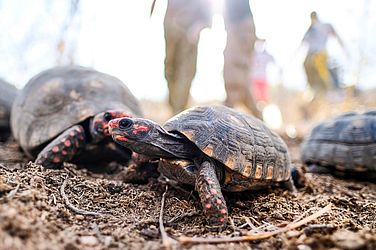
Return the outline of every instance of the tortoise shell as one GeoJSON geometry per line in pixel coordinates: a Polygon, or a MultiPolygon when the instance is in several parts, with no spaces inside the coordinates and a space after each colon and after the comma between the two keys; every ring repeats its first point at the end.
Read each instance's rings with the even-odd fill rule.
{"type": "Polygon", "coordinates": [[[263,122],[254,117],[223,106],[203,106],[189,109],[173,117],[164,124],[165,129],[172,132],[176,131],[182,134],[195,144],[204,154],[220,162],[225,168],[225,176],[223,188],[232,191],[239,191],[249,189],[258,182],[280,182],[289,180],[290,176],[290,159],[286,145],[282,139],[268,128],[263,122]]]}
{"type": "Polygon", "coordinates": [[[10,129],[10,125],[9,123],[12,104],[16,97],[18,92],[18,89],[13,85],[1,79],[0,80],[0,127],[0,131],[9,131],[10,129]]]}
{"type": "Polygon", "coordinates": [[[376,110],[372,110],[364,113],[355,113],[357,112],[346,113],[335,118],[321,123],[314,127],[309,135],[302,144],[302,161],[308,164],[318,164],[322,166],[334,167],[335,170],[360,172],[371,171],[376,171],[376,110]]]}
{"type": "Polygon", "coordinates": [[[14,136],[19,142],[24,151],[30,155],[33,155],[33,149],[49,141],[71,126],[80,123],[93,116],[103,111],[120,109],[138,116],[142,114],[137,100],[123,82],[116,78],[107,74],[88,68],[77,66],[68,66],[66,67],[57,67],[43,71],[31,79],[25,86],[13,104],[11,118],[11,126],[14,136]]]}

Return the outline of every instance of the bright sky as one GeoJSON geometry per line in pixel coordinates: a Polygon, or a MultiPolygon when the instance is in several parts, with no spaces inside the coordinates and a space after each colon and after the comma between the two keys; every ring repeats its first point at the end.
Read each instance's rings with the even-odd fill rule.
{"type": "MultiPolygon", "coordinates": [[[[152,0],[82,0],[77,15],[73,21],[71,27],[63,36],[68,40],[76,43],[68,43],[62,61],[66,63],[70,51],[76,51],[72,55],[76,63],[96,69],[116,76],[125,82],[137,97],[160,100],[166,97],[167,89],[163,71],[164,58],[163,18],[167,0],[157,0],[156,8],[153,17],[148,17],[152,0]]],[[[345,84],[353,84],[358,82],[360,87],[365,88],[376,87],[376,0],[370,0],[250,0],[258,36],[267,40],[267,48],[277,61],[270,76],[274,84],[281,83],[290,88],[305,89],[305,79],[302,66],[305,49],[298,50],[299,44],[310,22],[309,13],[315,9],[323,21],[332,23],[344,41],[350,55],[346,56],[335,41],[330,41],[329,46],[332,56],[343,69],[345,84]]],[[[59,39],[69,5],[64,1],[35,0],[31,1],[13,0],[0,0],[0,76],[21,87],[35,74],[56,64],[56,45],[59,39]]],[[[191,92],[194,98],[200,101],[225,98],[222,75],[223,59],[222,54],[226,37],[222,17],[215,15],[212,29],[202,31],[199,49],[198,70],[191,92]]],[[[211,0],[216,4],[221,0],[211,0]]]]}

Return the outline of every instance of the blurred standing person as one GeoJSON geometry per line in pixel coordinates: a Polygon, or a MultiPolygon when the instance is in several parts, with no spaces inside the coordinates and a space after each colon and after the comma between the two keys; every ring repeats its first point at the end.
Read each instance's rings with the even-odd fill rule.
{"type": "Polygon", "coordinates": [[[249,0],[225,0],[225,12],[224,16],[225,28],[227,32],[227,41],[224,53],[224,73],[225,88],[227,96],[225,103],[228,106],[232,107],[237,103],[243,103],[256,117],[261,118],[261,113],[257,108],[249,84],[249,74],[251,67],[251,61],[254,45],[256,39],[254,22],[249,3],[249,0]]]}
{"type": "MultiPolygon", "coordinates": [[[[189,96],[191,84],[196,72],[197,50],[201,30],[211,26],[212,18],[212,9],[210,4],[210,0],[169,0],[168,3],[164,21],[164,26],[166,46],[165,71],[165,76],[168,83],[169,95],[169,102],[174,113],[178,113],[186,107],[189,96]]],[[[232,107],[238,102],[242,103],[256,116],[261,118],[261,114],[256,107],[249,85],[249,81],[248,77],[251,61],[251,57],[254,46],[255,38],[255,28],[252,15],[249,4],[249,0],[226,0],[225,9],[224,20],[227,33],[227,43],[224,52],[224,78],[227,97],[225,104],[232,107]]]]}
{"type": "Polygon", "coordinates": [[[269,102],[269,86],[267,74],[267,69],[269,64],[275,62],[273,57],[266,49],[266,41],[263,39],[257,39],[255,45],[254,53],[253,54],[250,75],[251,83],[251,87],[257,106],[263,106],[269,102]]]}
{"type": "Polygon", "coordinates": [[[341,39],[331,24],[321,22],[318,17],[316,12],[311,12],[310,16],[311,20],[311,24],[308,29],[303,38],[302,44],[308,44],[308,51],[306,57],[304,61],[304,67],[307,79],[310,86],[314,93],[314,100],[320,99],[324,99],[329,89],[332,88],[334,83],[328,66],[328,55],[326,49],[327,42],[329,37],[332,36],[336,38],[344,50],[344,45],[341,39]]]}
{"type": "Polygon", "coordinates": [[[211,26],[212,18],[211,8],[209,0],[169,0],[164,20],[164,27],[166,46],[165,69],[165,76],[168,83],[169,97],[169,103],[172,108],[173,113],[177,113],[185,109],[189,99],[191,84],[196,72],[197,51],[200,33],[204,28],[211,26]]]}

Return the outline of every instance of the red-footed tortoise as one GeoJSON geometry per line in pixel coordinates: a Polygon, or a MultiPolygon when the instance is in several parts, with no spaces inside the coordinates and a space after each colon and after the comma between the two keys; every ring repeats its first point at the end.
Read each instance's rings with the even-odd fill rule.
{"type": "Polygon", "coordinates": [[[109,131],[115,141],[137,153],[160,159],[159,171],[167,177],[181,183],[193,185],[198,192],[205,213],[211,226],[220,227],[226,225],[228,217],[228,210],[221,189],[233,192],[263,188],[279,182],[284,183],[292,189],[293,185],[290,176],[290,159],[287,148],[282,139],[266,127],[263,122],[254,117],[223,106],[202,106],[189,109],[175,116],[166,122],[163,127],[147,119],[135,118],[120,118],[109,121],[109,131]]]}
{"type": "Polygon", "coordinates": [[[327,173],[331,173],[345,177],[352,177],[376,181],[376,110],[371,110],[364,113],[351,112],[343,114],[333,119],[321,123],[315,126],[309,135],[302,144],[302,161],[308,165],[308,172],[327,173]]]}
{"type": "Polygon", "coordinates": [[[130,116],[140,116],[141,112],[138,102],[123,82],[113,76],[88,68],[77,66],[54,67],[39,73],[28,82],[14,102],[11,115],[11,127],[14,136],[28,156],[36,159],[36,163],[46,167],[55,168],[61,167],[62,163],[71,160],[83,161],[114,160],[106,158],[114,155],[125,161],[130,158],[131,152],[115,145],[108,133],[108,121],[114,118],[130,116]]]}

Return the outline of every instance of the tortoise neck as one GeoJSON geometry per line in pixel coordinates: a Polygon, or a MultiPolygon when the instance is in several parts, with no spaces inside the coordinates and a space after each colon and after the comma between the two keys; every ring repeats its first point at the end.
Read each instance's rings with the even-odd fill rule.
{"type": "Polygon", "coordinates": [[[179,133],[164,132],[155,141],[156,144],[169,154],[176,158],[191,159],[196,158],[200,153],[200,152],[196,145],[183,135],[179,133]]]}

